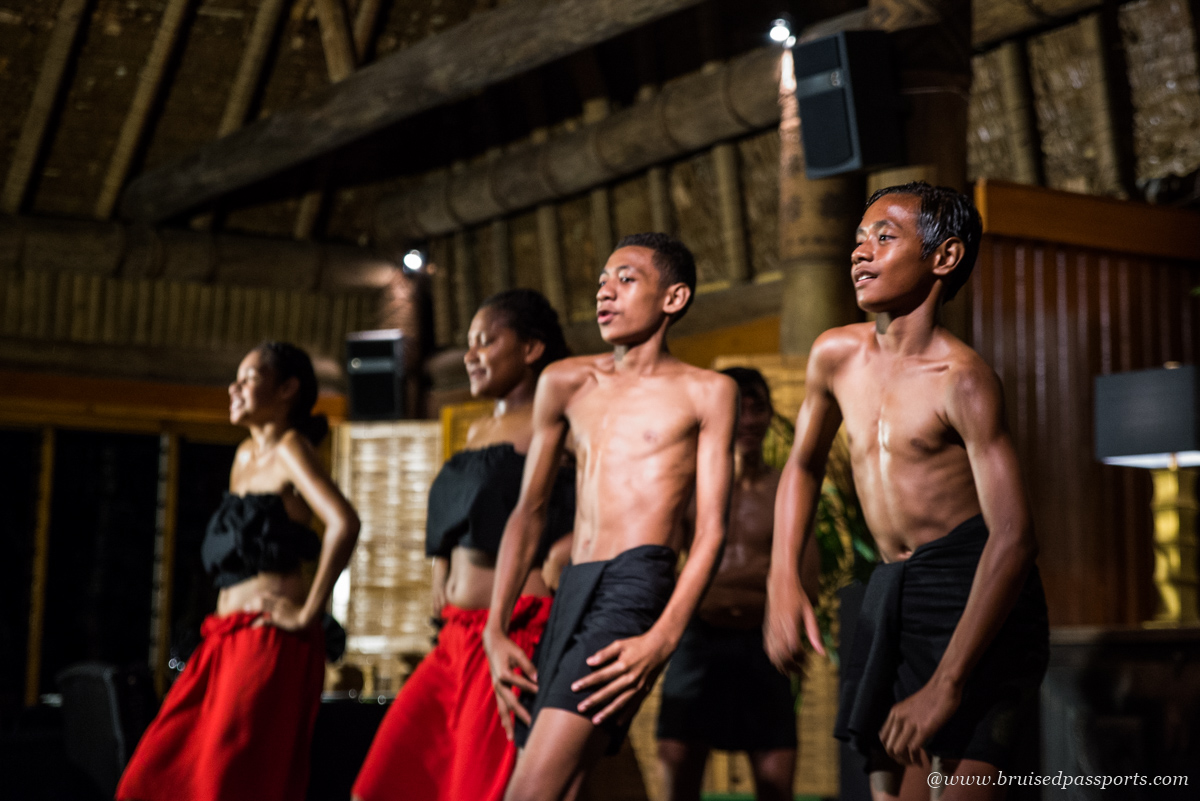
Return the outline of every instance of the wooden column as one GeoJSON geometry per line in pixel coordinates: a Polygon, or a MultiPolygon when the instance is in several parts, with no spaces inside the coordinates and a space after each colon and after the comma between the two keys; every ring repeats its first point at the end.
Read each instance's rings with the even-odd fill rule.
{"type": "Polygon", "coordinates": [[[451,272],[451,247],[449,238],[443,237],[428,242],[432,279],[432,292],[436,346],[443,347],[453,345],[455,338],[455,314],[452,277],[451,272]]]}
{"type": "Polygon", "coordinates": [[[160,698],[165,694],[170,646],[174,559],[176,538],[179,458],[179,434],[165,433],[160,436],[158,499],[159,518],[155,540],[155,559],[151,613],[150,652],[149,664],[154,668],[155,688],[160,698]]]}
{"type": "Polygon", "coordinates": [[[736,145],[730,142],[721,142],[712,149],[721,215],[723,249],[728,279],[733,284],[743,283],[749,279],[749,265],[742,207],[742,196],[738,172],[738,155],[736,145]]]}
{"type": "Polygon", "coordinates": [[[169,62],[175,50],[191,0],[168,0],[157,34],[139,76],[139,80],[129,111],[121,128],[94,213],[95,218],[102,220],[110,218],[126,179],[137,149],[140,144],[169,62]]]}
{"type": "Polygon", "coordinates": [[[55,448],[55,429],[48,427],[42,431],[42,438],[35,534],[35,548],[33,557],[27,651],[25,705],[30,708],[38,703],[40,691],[41,652],[45,605],[45,597],[52,501],[55,448]]]}
{"type": "Polygon", "coordinates": [[[34,90],[29,108],[25,117],[5,182],[0,210],[8,214],[16,214],[21,210],[29,185],[33,170],[38,161],[44,144],[46,128],[63,87],[64,74],[74,52],[82,20],[91,0],[62,0],[34,90]]]}
{"type": "Polygon", "coordinates": [[[460,344],[465,344],[470,324],[479,303],[475,269],[472,257],[468,234],[464,229],[453,233],[453,256],[455,275],[455,289],[458,324],[457,338],[460,344]]]}
{"type": "Polygon", "coordinates": [[[655,231],[667,233],[674,233],[674,221],[673,208],[670,196],[667,172],[666,168],[662,166],[655,166],[648,169],[647,176],[652,227],[655,231]]]}
{"type": "Polygon", "coordinates": [[[565,322],[568,312],[568,308],[563,270],[557,211],[554,205],[548,204],[537,208],[538,239],[543,293],[565,322]]]}
{"type": "Polygon", "coordinates": [[[1004,105],[1005,122],[1013,155],[1015,172],[1014,177],[1017,182],[1033,185],[1043,184],[1043,176],[1039,138],[1025,46],[1023,42],[1009,41],[999,47],[1000,87],[1004,105]]]}
{"type": "Polygon", "coordinates": [[[785,280],[781,314],[780,348],[782,353],[792,355],[807,354],[816,338],[827,329],[857,321],[858,317],[849,270],[849,256],[854,242],[854,231],[861,216],[862,192],[860,180],[844,177],[810,180],[805,177],[798,110],[791,53],[785,51],[780,86],[781,121],[780,126],[780,261],[785,280]]]}
{"type": "Polygon", "coordinates": [[[490,224],[490,235],[492,255],[492,264],[496,274],[493,281],[493,285],[498,292],[510,289],[514,286],[509,226],[507,220],[499,217],[490,224]]]}

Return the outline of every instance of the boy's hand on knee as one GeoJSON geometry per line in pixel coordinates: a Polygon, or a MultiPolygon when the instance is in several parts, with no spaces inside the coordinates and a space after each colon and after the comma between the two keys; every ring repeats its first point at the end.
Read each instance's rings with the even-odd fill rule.
{"type": "Polygon", "coordinates": [[[513,714],[528,726],[532,723],[530,713],[518,700],[514,687],[532,693],[537,693],[536,668],[520,647],[504,634],[485,629],[483,636],[483,641],[502,725],[510,742],[514,736],[513,714]]]}
{"type": "Polygon", "coordinates": [[[585,714],[601,709],[591,717],[593,724],[598,725],[617,714],[625,707],[632,706],[648,693],[670,654],[662,640],[651,632],[641,636],[616,641],[589,657],[587,663],[595,669],[591,674],[573,683],[572,688],[576,693],[597,686],[601,688],[579,704],[578,711],[585,714]]]}
{"type": "Polygon", "coordinates": [[[902,765],[922,764],[924,757],[923,747],[949,719],[961,702],[961,689],[950,683],[942,683],[936,677],[917,692],[893,706],[879,734],[882,743],[887,754],[902,765]]]}

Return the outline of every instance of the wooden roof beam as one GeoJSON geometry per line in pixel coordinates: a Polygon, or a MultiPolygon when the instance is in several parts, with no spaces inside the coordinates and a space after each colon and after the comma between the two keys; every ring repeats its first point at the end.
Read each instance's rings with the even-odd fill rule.
{"type": "Polygon", "coordinates": [[[95,219],[109,220],[114,209],[162,86],[162,81],[178,42],[185,17],[193,0],[168,0],[160,25],[140,75],[133,99],[117,140],[94,212],[95,219]]]}
{"type": "Polygon", "coordinates": [[[197,153],[139,177],[126,189],[121,213],[134,220],[160,222],[340,147],[419,112],[466,97],[473,92],[618,35],[663,16],[696,4],[699,0],[528,0],[498,7],[382,59],[340,83],[296,105],[201,148],[197,153]]]}
{"type": "Polygon", "coordinates": [[[62,0],[33,94],[30,106],[22,125],[21,131],[0,199],[0,211],[11,214],[18,213],[25,199],[33,171],[44,147],[46,130],[55,106],[64,87],[63,80],[68,65],[75,51],[82,20],[90,4],[90,0],[62,0]]]}

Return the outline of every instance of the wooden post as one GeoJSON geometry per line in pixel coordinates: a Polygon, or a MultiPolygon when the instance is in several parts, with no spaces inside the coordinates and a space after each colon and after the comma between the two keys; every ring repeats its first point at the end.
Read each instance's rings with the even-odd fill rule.
{"type": "Polygon", "coordinates": [[[44,145],[46,127],[63,88],[63,77],[74,52],[83,17],[90,4],[90,0],[62,0],[34,90],[29,109],[26,114],[5,183],[0,209],[7,214],[17,214],[23,205],[32,173],[37,163],[44,145]]]}
{"type": "Polygon", "coordinates": [[[1016,182],[1039,186],[1043,181],[1040,146],[1026,51],[1024,42],[1008,41],[998,48],[1000,76],[1000,89],[1003,100],[1005,120],[1014,159],[1015,177],[1016,182]]]}
{"type": "Polygon", "coordinates": [[[661,166],[655,166],[648,169],[647,175],[649,198],[652,226],[655,231],[666,233],[674,233],[674,218],[666,167],[661,166]]]}
{"type": "Polygon", "coordinates": [[[859,180],[845,177],[809,180],[804,173],[799,113],[791,51],[784,51],[780,88],[780,260],[785,280],[781,314],[780,347],[782,353],[789,355],[807,354],[816,338],[827,329],[854,322],[858,317],[848,266],[856,226],[860,218],[862,192],[859,180]]]}
{"type": "Polygon", "coordinates": [[[460,344],[465,344],[470,324],[478,305],[478,292],[473,261],[467,232],[463,229],[453,233],[453,246],[458,327],[457,338],[460,344]]]}
{"type": "Polygon", "coordinates": [[[165,72],[179,38],[184,18],[192,0],[168,0],[159,28],[140,76],[129,111],[121,128],[94,213],[96,219],[105,220],[111,216],[140,142],[162,83],[165,72]]]}
{"type": "Polygon", "coordinates": [[[743,283],[749,279],[750,275],[742,207],[742,196],[738,172],[738,157],[736,145],[728,141],[716,145],[712,150],[720,207],[723,247],[728,279],[733,284],[743,283]]]}
{"type": "Polygon", "coordinates": [[[154,586],[152,591],[150,664],[154,670],[155,687],[160,698],[165,695],[170,643],[174,558],[176,537],[179,457],[179,434],[163,433],[160,437],[158,500],[159,517],[155,540],[154,586]]]}
{"type": "Polygon", "coordinates": [[[36,518],[34,554],[33,558],[27,650],[25,705],[30,708],[38,703],[40,692],[41,651],[45,608],[45,598],[48,557],[55,454],[55,429],[48,427],[43,429],[39,477],[39,485],[36,518]]]}
{"type": "Polygon", "coordinates": [[[448,238],[443,237],[431,241],[428,246],[432,272],[432,295],[434,310],[434,321],[436,345],[440,347],[453,345],[455,337],[455,316],[451,269],[450,244],[448,238]]]}
{"type": "Polygon", "coordinates": [[[551,304],[565,321],[568,309],[563,271],[560,238],[557,211],[554,205],[546,204],[537,208],[538,239],[543,292],[551,304]]]}
{"type": "Polygon", "coordinates": [[[510,289],[514,286],[509,226],[507,220],[498,218],[492,222],[490,227],[492,258],[492,267],[496,274],[493,283],[496,291],[502,291],[510,289]]]}
{"type": "Polygon", "coordinates": [[[263,0],[258,8],[248,41],[240,61],[224,110],[218,130],[218,139],[240,129],[245,122],[251,102],[259,86],[264,65],[277,31],[283,9],[288,0],[263,0]]]}
{"type": "Polygon", "coordinates": [[[369,55],[373,41],[379,13],[381,9],[382,0],[360,0],[354,15],[352,35],[355,48],[356,60],[359,65],[365,63],[369,55]]]}

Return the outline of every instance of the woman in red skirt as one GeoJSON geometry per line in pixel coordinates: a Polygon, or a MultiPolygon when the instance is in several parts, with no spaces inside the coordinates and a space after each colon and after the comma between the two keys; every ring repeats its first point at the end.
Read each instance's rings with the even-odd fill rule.
{"type": "Polygon", "coordinates": [[[122,801],[298,801],[306,795],[310,744],[324,678],[325,655],[321,619],[334,582],[349,560],[360,526],[355,512],[324,470],[314,447],[327,432],[326,418],[310,413],[318,395],[312,362],[304,351],[285,343],[267,342],[248,353],[239,366],[236,380],[229,386],[231,422],[248,428],[250,435],[238,448],[230,478],[230,489],[210,522],[202,548],[203,563],[220,589],[216,613],[203,621],[202,641],[166,697],[163,707],[139,742],[115,794],[122,801]],[[302,562],[318,560],[315,576],[308,587],[300,571],[302,562]],[[323,541],[307,526],[314,514],[325,524],[323,541]]]}
{"type": "MultiPolygon", "coordinates": [[[[475,423],[468,432],[467,448],[448,460],[431,488],[427,522],[427,554],[434,559],[433,609],[443,622],[437,645],[406,682],[381,724],[353,789],[354,799],[364,801],[500,801],[514,766],[517,749],[507,739],[499,717],[481,637],[491,600],[495,558],[507,519],[519,496],[525,455],[532,437],[532,404],[538,376],[545,365],[568,354],[556,313],[543,296],[530,290],[509,290],[487,300],[472,319],[465,359],[472,396],[496,399],[494,414],[475,423]]],[[[549,616],[550,592],[539,569],[528,577],[513,614],[510,635],[531,656],[549,616]]],[[[574,523],[574,472],[562,469],[542,539],[540,565],[554,543],[570,533],[574,523]]]]}

